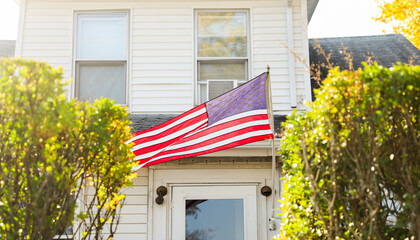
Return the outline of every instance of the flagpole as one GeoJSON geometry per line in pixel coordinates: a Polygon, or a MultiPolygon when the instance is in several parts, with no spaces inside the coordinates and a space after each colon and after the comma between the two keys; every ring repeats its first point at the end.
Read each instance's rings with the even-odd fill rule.
{"type": "Polygon", "coordinates": [[[272,218],[274,218],[275,206],[276,187],[276,157],[275,144],[275,140],[273,137],[272,144],[272,180],[273,192],[272,209],[272,218]]]}
{"type": "Polygon", "coordinates": [[[275,137],[274,118],[273,113],[272,94],[271,89],[270,68],[268,64],[267,65],[267,79],[266,83],[268,95],[268,104],[267,108],[271,110],[267,113],[270,117],[270,123],[273,134],[272,144],[272,187],[273,191],[272,198],[272,210],[271,219],[275,218],[274,217],[274,214],[276,194],[276,158],[275,141],[275,137]]]}

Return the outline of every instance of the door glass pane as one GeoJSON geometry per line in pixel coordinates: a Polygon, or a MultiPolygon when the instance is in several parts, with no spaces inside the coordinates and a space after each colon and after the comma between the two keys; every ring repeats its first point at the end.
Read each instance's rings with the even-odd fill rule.
{"type": "Polygon", "coordinates": [[[125,68],[124,64],[119,65],[118,64],[114,65],[99,66],[91,65],[79,65],[79,73],[78,88],[79,92],[78,99],[92,101],[101,97],[111,98],[111,100],[115,100],[117,104],[125,104],[125,68]]]}
{"type": "Polygon", "coordinates": [[[127,19],[127,14],[79,14],[78,19],[77,52],[77,59],[109,59],[107,60],[126,59],[127,55],[128,36],[127,19]]]}
{"type": "Polygon", "coordinates": [[[198,55],[200,57],[247,57],[247,12],[197,12],[197,33],[198,55]]]}
{"type": "Polygon", "coordinates": [[[202,199],[200,200],[186,200],[186,228],[185,232],[186,240],[244,240],[244,206],[243,199],[202,199]]]}

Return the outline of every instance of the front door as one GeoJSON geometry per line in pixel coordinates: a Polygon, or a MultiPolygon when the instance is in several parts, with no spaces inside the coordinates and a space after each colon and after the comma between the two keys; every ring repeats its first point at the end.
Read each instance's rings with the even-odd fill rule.
{"type": "Polygon", "coordinates": [[[257,239],[257,190],[256,186],[240,185],[226,185],[196,186],[172,186],[172,203],[173,201],[171,228],[171,235],[173,240],[248,240],[257,239]]]}

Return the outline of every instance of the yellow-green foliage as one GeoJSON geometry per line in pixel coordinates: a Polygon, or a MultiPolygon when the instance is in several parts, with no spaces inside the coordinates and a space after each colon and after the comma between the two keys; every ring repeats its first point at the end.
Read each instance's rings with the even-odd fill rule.
{"type": "Polygon", "coordinates": [[[62,71],[55,69],[44,63],[19,59],[0,59],[0,239],[49,239],[65,227],[75,223],[83,225],[86,232],[85,236],[95,235],[113,218],[117,217],[116,208],[124,197],[118,192],[122,187],[131,185],[130,146],[123,143],[130,138],[129,123],[127,112],[107,99],[98,100],[93,104],[67,100],[63,90],[66,84],[62,82],[62,71]],[[86,185],[90,185],[93,190],[91,194],[94,198],[83,202],[85,212],[77,212],[78,218],[74,220],[76,204],[86,185]]]}
{"type": "Polygon", "coordinates": [[[377,3],[380,10],[379,15],[374,20],[391,25],[395,33],[401,33],[405,35],[416,47],[420,49],[420,0],[376,0],[377,3]]]}
{"type": "Polygon", "coordinates": [[[397,65],[390,69],[384,68],[376,64],[354,72],[333,69],[317,93],[317,100],[310,104],[312,111],[301,114],[294,112],[283,125],[285,130],[281,146],[281,153],[284,164],[283,200],[281,204],[282,214],[282,226],[279,239],[391,239],[402,239],[413,237],[418,240],[420,236],[420,127],[419,121],[420,107],[420,66],[409,66],[397,65]]]}

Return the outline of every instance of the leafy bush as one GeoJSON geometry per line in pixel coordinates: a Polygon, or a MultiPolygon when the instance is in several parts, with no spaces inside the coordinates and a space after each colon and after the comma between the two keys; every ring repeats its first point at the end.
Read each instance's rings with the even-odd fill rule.
{"type": "Polygon", "coordinates": [[[317,93],[317,100],[310,104],[313,111],[301,114],[294,112],[283,125],[285,130],[281,146],[281,155],[284,162],[284,168],[282,211],[282,227],[279,238],[284,239],[391,239],[420,238],[420,125],[419,121],[420,107],[420,66],[409,66],[397,65],[390,69],[384,68],[376,64],[371,66],[365,65],[364,70],[339,72],[338,68],[332,70],[317,93]]]}
{"type": "Polygon", "coordinates": [[[15,59],[0,59],[0,66],[0,239],[50,239],[56,234],[62,233],[65,228],[72,225],[74,230],[70,235],[82,232],[83,239],[101,235],[102,230],[108,225],[110,229],[106,231],[112,236],[117,225],[119,205],[125,196],[118,193],[120,189],[131,184],[130,147],[123,142],[130,137],[127,112],[107,99],[101,99],[93,104],[67,100],[63,89],[66,84],[62,82],[62,71],[54,69],[45,63],[15,59]]]}

